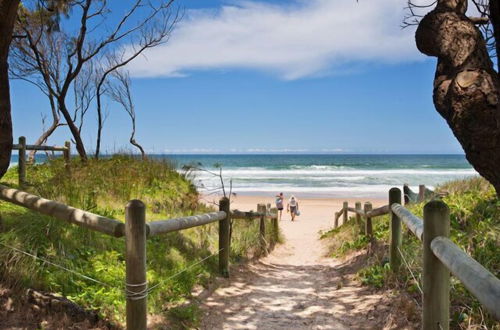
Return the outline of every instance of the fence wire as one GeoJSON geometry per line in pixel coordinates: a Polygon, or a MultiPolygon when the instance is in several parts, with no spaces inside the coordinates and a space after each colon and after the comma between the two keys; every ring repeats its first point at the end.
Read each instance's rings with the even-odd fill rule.
{"type": "Polygon", "coordinates": [[[222,248],[217,251],[193,264],[174,274],[165,279],[161,280],[161,281],[150,288],[149,287],[148,292],[150,292],[157,287],[166,282],[176,277],[190,269],[198,265],[212,257],[216,255],[225,248],[222,248]]]}
{"type": "Polygon", "coordinates": [[[419,282],[416,278],[413,272],[404,255],[400,249],[401,248],[397,247],[398,250],[406,267],[410,273],[416,284],[421,294],[423,295],[423,290],[422,290],[419,282]]]}
{"type": "MultiPolygon", "coordinates": [[[[217,251],[202,259],[194,263],[174,274],[160,281],[160,282],[149,288],[146,286],[148,285],[147,281],[143,283],[137,284],[133,284],[125,283],[125,292],[126,298],[133,300],[138,300],[146,298],[151,291],[161,285],[198,265],[219,253],[224,249],[222,248],[217,251]],[[138,291],[134,291],[127,289],[133,287],[140,287],[145,286],[144,290],[138,291]]],[[[114,288],[123,289],[121,288],[101,281],[76,271],[55,263],[43,258],[37,256],[31,253],[27,252],[6,244],[0,242],[0,246],[1,245],[18,253],[23,254],[65,271],[72,274],[93,282],[109,288],[114,288]]]]}

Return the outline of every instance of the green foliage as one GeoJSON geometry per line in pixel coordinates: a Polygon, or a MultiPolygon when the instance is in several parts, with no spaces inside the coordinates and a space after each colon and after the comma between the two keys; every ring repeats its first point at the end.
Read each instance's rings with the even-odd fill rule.
{"type": "Polygon", "coordinates": [[[337,228],[321,234],[320,239],[327,239],[332,238],[329,243],[330,247],[329,248],[330,254],[334,257],[344,257],[354,251],[362,250],[368,247],[370,240],[365,236],[359,234],[360,229],[354,217],[351,217],[347,223],[337,228]]]}
{"type": "Polygon", "coordinates": [[[390,270],[389,264],[387,262],[384,266],[378,265],[374,265],[365,268],[359,272],[360,279],[363,284],[373,286],[377,288],[381,288],[385,285],[385,280],[388,276],[387,275],[390,270]]]}
{"type": "MultiPolygon", "coordinates": [[[[117,239],[53,219],[5,202],[0,202],[0,214],[2,221],[0,232],[0,280],[20,288],[29,287],[61,294],[89,309],[94,309],[104,316],[119,323],[124,321],[125,310],[124,281],[125,274],[124,239],[117,239]],[[30,253],[75,272],[85,275],[102,283],[98,283],[15,251],[11,247],[30,253]]],[[[67,173],[61,160],[54,160],[44,164],[28,167],[27,178],[30,185],[25,189],[38,195],[123,221],[125,204],[131,199],[141,199],[146,203],[148,221],[207,212],[208,208],[198,202],[198,194],[192,183],[172,168],[168,161],[142,160],[128,156],[114,156],[100,160],[90,160],[86,166],[75,160],[71,165],[71,173],[67,173]]],[[[217,256],[218,234],[217,223],[148,239],[147,275],[150,287],[156,286],[148,297],[148,306],[151,313],[164,314],[169,306],[177,306],[188,299],[194,286],[207,284],[217,272],[217,256]],[[204,262],[197,263],[207,257],[204,262]]],[[[234,249],[231,255],[234,260],[242,260],[255,245],[252,237],[258,238],[258,228],[254,222],[235,222],[233,230],[234,249]]],[[[172,313],[190,324],[196,324],[198,316],[196,307],[177,308],[172,313]]],[[[15,167],[2,179],[4,184],[15,186],[18,180],[15,167]]]]}
{"type": "MultiPolygon", "coordinates": [[[[447,194],[442,200],[449,206],[451,213],[451,240],[496,276],[500,277],[500,207],[500,203],[492,186],[481,177],[449,182],[436,189],[447,194]]],[[[421,244],[409,230],[403,230],[403,245],[401,250],[406,261],[400,272],[396,274],[387,270],[388,248],[390,237],[389,216],[382,216],[373,221],[374,227],[374,235],[377,240],[377,244],[383,247],[380,253],[370,259],[370,263],[358,273],[360,279],[363,283],[379,288],[383,287],[403,289],[414,294],[417,300],[420,294],[418,287],[421,281],[421,269],[422,251],[421,244]]],[[[456,278],[452,277],[451,303],[452,307],[452,328],[465,328],[473,325],[493,328],[495,322],[482,308],[479,303],[456,278]]],[[[369,242],[358,235],[354,221],[326,234],[325,237],[332,237],[333,241],[342,240],[341,244],[333,243],[334,248],[332,254],[342,256],[353,250],[358,250],[368,246],[369,242]]],[[[408,210],[422,218],[423,204],[411,205],[408,210]]]]}

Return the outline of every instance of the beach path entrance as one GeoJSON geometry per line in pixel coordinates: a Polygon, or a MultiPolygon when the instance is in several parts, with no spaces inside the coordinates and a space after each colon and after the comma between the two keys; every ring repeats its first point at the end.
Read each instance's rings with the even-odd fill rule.
{"type": "MultiPolygon", "coordinates": [[[[269,256],[243,266],[237,267],[232,271],[231,278],[222,283],[220,287],[203,299],[202,306],[203,316],[201,329],[362,329],[382,328],[386,321],[383,309],[382,296],[363,286],[345,276],[348,265],[339,260],[327,256],[328,252],[318,233],[332,228],[333,212],[342,207],[342,201],[327,199],[300,200],[301,216],[294,222],[290,222],[290,215],[284,212],[280,227],[286,242],[277,246],[269,256]]],[[[244,197],[239,196],[231,207],[242,209],[255,209],[256,203],[262,202],[262,198],[244,197]]],[[[375,207],[383,205],[384,201],[379,201],[380,205],[374,203],[375,207]]]]}

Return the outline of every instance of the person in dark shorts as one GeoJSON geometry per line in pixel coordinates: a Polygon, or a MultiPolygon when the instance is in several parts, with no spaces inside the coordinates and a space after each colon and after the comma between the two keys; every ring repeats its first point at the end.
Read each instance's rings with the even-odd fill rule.
{"type": "Polygon", "coordinates": [[[284,208],[284,199],[282,191],[280,194],[276,196],[276,200],[275,202],[277,210],[278,208],[279,214],[279,220],[281,220],[282,216],[282,212],[284,208]]]}
{"type": "Polygon", "coordinates": [[[297,199],[292,195],[289,200],[287,207],[287,212],[290,212],[291,216],[291,221],[294,221],[298,211],[299,205],[297,199]]]}

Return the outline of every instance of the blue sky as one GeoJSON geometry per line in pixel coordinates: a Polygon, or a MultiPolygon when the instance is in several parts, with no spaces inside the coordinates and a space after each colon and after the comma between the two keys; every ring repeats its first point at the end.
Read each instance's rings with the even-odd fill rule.
{"type": "MultiPolygon", "coordinates": [[[[185,9],[184,17],[166,44],[153,50],[128,67],[133,77],[132,88],[138,118],[137,139],[149,152],[159,153],[296,152],[359,153],[462,153],[461,148],[432,104],[432,85],[436,60],[419,54],[414,45],[413,30],[403,30],[399,27],[404,14],[405,0],[361,1],[357,4],[354,0],[260,1],[181,0],[176,3],[185,9]]],[[[11,86],[13,102],[14,135],[26,135],[29,141],[34,141],[41,132],[41,116],[48,113],[47,100],[35,89],[23,82],[13,82],[11,86]]],[[[104,133],[104,149],[108,152],[131,149],[127,143],[130,124],[124,113],[112,104],[108,104],[109,114],[104,133]]],[[[96,130],[90,121],[83,135],[88,147],[92,148],[96,130]]],[[[49,144],[58,144],[70,137],[64,126],[50,139],[49,144]]],[[[115,16],[122,12],[118,7],[115,16]]]]}

